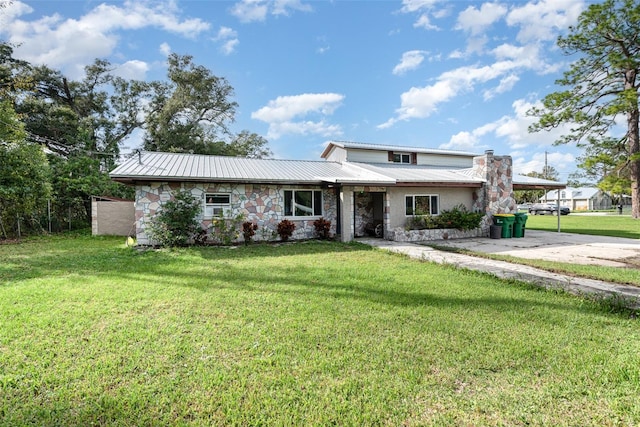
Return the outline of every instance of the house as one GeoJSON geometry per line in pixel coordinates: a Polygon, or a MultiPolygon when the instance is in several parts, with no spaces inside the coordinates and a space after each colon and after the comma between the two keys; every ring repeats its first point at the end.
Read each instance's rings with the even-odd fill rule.
{"type": "Polygon", "coordinates": [[[558,190],[560,193],[560,206],[564,206],[569,207],[572,211],[612,209],[612,198],[606,193],[595,187],[584,187],[574,188],[568,187],[564,189],[556,189],[548,192],[539,199],[543,202],[552,202],[557,203],[558,199],[558,190]]]}
{"type": "Polygon", "coordinates": [[[419,212],[437,215],[443,210],[462,204],[469,210],[487,213],[479,233],[487,235],[492,214],[516,212],[513,189],[548,188],[564,188],[565,184],[526,177],[513,176],[511,156],[495,156],[491,150],[479,155],[467,152],[351,142],[332,141],[323,152],[321,161],[262,159],[153,152],[142,152],[128,160],[111,172],[111,179],[136,187],[135,210],[136,234],[139,244],[152,244],[144,229],[164,202],[170,199],[173,192],[180,189],[187,190],[202,201],[201,225],[206,229],[216,216],[242,213],[262,230],[274,230],[281,220],[289,219],[297,225],[292,239],[310,238],[314,234],[313,220],[323,217],[331,222],[331,232],[345,242],[363,235],[372,224],[381,224],[384,238],[401,240],[407,218],[419,212]]]}

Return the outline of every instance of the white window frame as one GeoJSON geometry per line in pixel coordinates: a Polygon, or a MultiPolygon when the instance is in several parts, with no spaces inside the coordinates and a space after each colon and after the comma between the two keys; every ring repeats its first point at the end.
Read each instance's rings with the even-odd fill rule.
{"type": "Polygon", "coordinates": [[[393,163],[407,164],[411,164],[411,153],[399,152],[393,152],[393,163]],[[398,156],[399,161],[396,161],[396,156],[398,156]]]}
{"type": "Polygon", "coordinates": [[[217,217],[221,215],[223,216],[230,211],[231,207],[231,194],[229,193],[215,192],[217,193],[206,193],[204,197],[204,218],[212,218],[217,217]],[[226,198],[228,202],[224,203],[218,201],[214,202],[215,198],[226,198]]]}
{"type": "MultiPolygon", "coordinates": [[[[440,205],[439,194],[406,194],[405,197],[405,216],[410,217],[415,216],[416,206],[416,197],[429,197],[429,207],[430,211],[428,214],[436,216],[440,214],[440,205]],[[408,213],[407,208],[407,197],[412,199],[411,213],[408,213]],[[436,205],[434,210],[433,201],[436,200],[436,205]]],[[[424,213],[420,214],[424,216],[424,213]]]]}
{"type": "Polygon", "coordinates": [[[298,218],[302,219],[319,218],[323,216],[323,200],[324,198],[322,189],[287,189],[283,191],[283,208],[284,216],[288,218],[298,218]],[[311,192],[311,207],[300,205],[295,203],[297,192],[311,192]],[[307,208],[310,210],[308,215],[301,215],[296,213],[304,212],[307,208]],[[291,200],[287,200],[290,196],[291,200]],[[315,198],[319,196],[319,200],[315,198]]]}

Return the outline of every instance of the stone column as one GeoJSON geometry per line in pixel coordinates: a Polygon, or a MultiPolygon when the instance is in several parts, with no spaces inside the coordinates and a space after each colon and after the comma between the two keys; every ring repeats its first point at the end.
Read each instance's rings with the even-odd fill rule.
{"type": "Polygon", "coordinates": [[[340,211],[341,231],[340,239],[344,242],[348,242],[353,240],[355,231],[353,218],[354,214],[353,195],[353,187],[343,186],[340,195],[340,199],[341,207],[340,211]]]}
{"type": "Polygon", "coordinates": [[[492,215],[498,213],[513,213],[517,211],[516,202],[514,197],[512,177],[513,177],[511,156],[495,156],[492,150],[487,150],[484,155],[474,157],[473,162],[474,173],[485,180],[483,186],[475,191],[474,196],[473,210],[486,213],[482,223],[482,229],[488,229],[492,221],[492,215]]]}

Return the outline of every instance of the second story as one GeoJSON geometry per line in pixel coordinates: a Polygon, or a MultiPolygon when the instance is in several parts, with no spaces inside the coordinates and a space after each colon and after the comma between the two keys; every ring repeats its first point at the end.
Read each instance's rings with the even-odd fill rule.
{"type": "Polygon", "coordinates": [[[431,166],[437,168],[461,169],[473,167],[473,158],[478,154],[468,152],[410,147],[340,141],[331,141],[320,156],[328,161],[379,164],[397,164],[431,166]]]}

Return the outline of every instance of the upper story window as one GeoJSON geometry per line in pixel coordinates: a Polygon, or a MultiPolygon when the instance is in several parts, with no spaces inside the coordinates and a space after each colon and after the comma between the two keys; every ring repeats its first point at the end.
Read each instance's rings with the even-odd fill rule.
{"type": "Polygon", "coordinates": [[[205,195],[205,208],[204,213],[207,218],[224,215],[224,211],[230,209],[230,194],[222,193],[209,193],[205,195]]]}
{"type": "Polygon", "coordinates": [[[393,163],[412,164],[417,164],[417,153],[396,152],[390,151],[388,153],[388,160],[393,163]]]}
{"type": "Polygon", "coordinates": [[[284,190],[284,212],[285,216],[322,216],[322,190],[284,190]]]}

